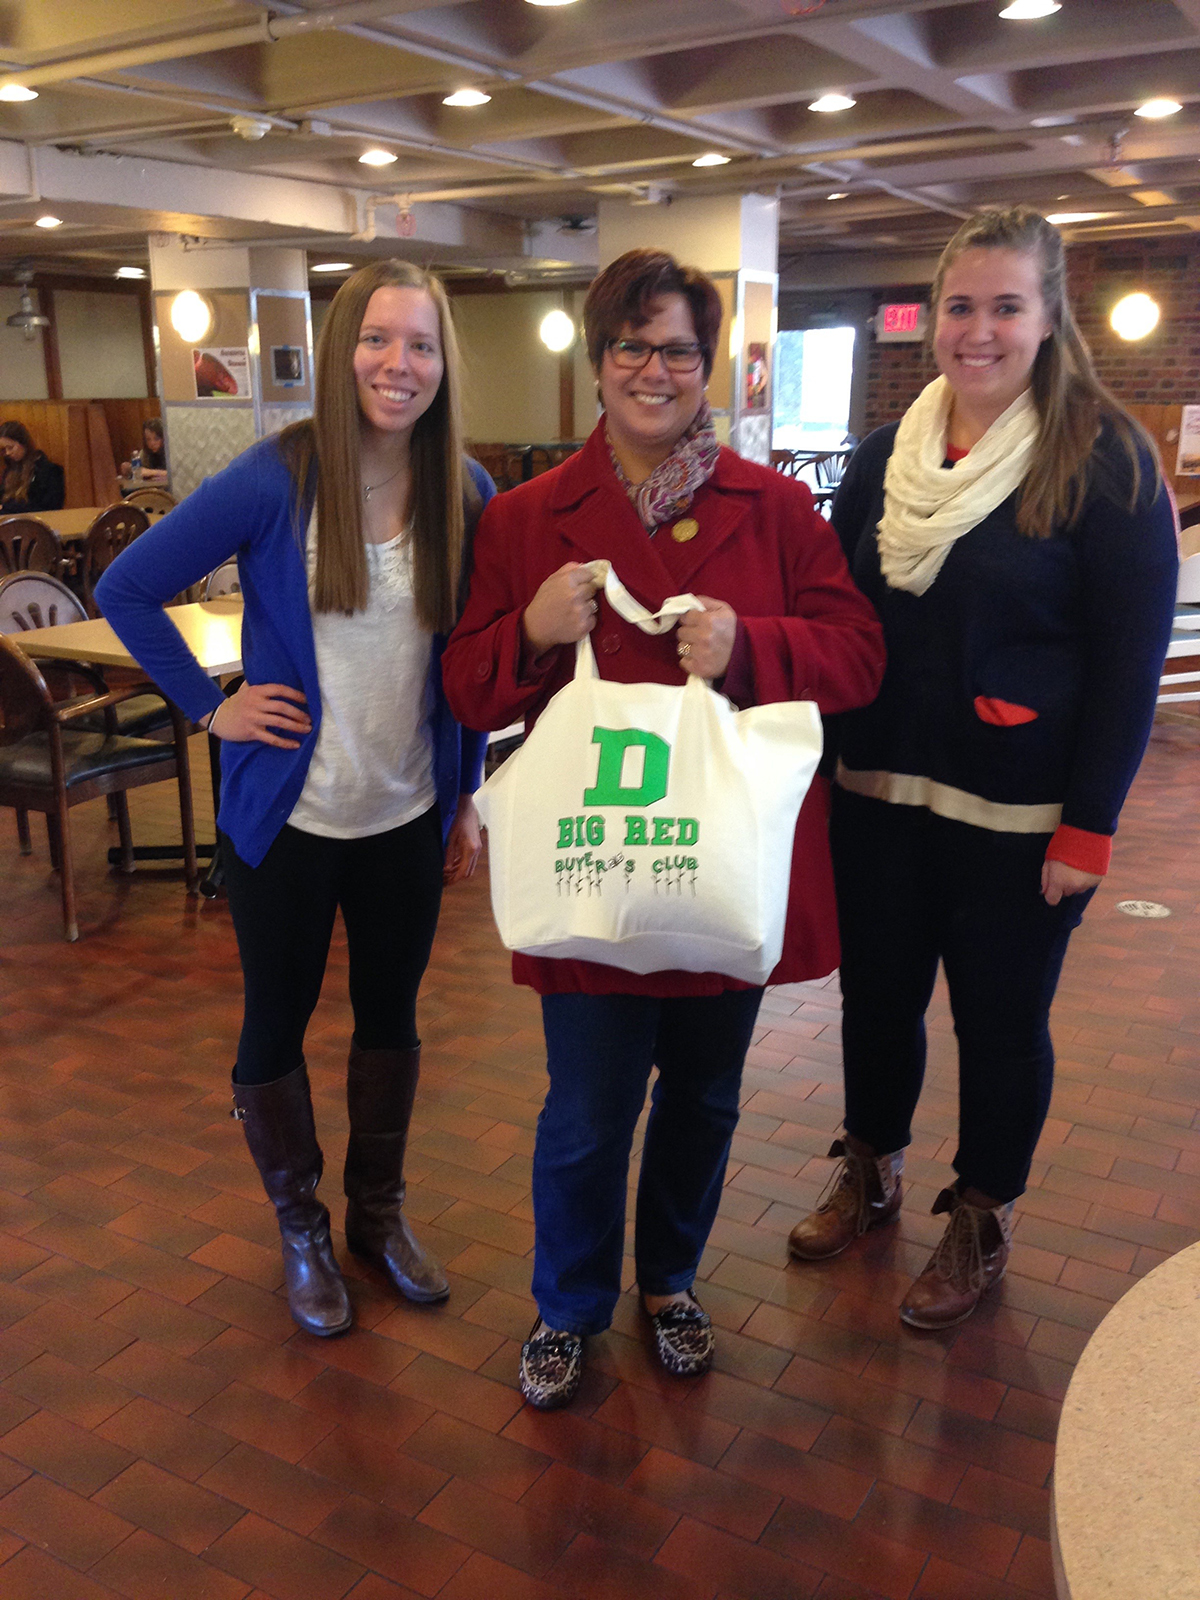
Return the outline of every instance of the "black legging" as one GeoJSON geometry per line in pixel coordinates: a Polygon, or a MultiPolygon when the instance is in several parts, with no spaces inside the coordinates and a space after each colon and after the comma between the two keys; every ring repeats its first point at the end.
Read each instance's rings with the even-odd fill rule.
{"type": "Polygon", "coordinates": [[[349,989],[356,1041],[365,1049],[409,1048],[417,1044],[416,998],[432,946],[440,906],[443,858],[438,808],[434,807],[412,822],[388,832],[350,841],[325,838],[284,826],[258,867],[248,867],[225,834],[220,841],[230,906],[243,970],[245,1011],[234,1076],[240,1084],[264,1084],[286,1075],[302,1063],[305,1030],[320,994],[337,907],[342,909],[349,952],[349,989]]]}
{"type": "Polygon", "coordinates": [[[907,1147],[925,1068],[925,1015],[941,958],[947,980],[959,1053],[959,1143],[953,1164],[963,1183],[1003,1203],[1022,1194],[1050,1102],[1054,1062],[1048,1017],[1068,942],[1094,891],[1088,890],[1048,906],[1039,889],[1048,834],[1003,834],[937,816],[924,809],[862,797],[834,788],[831,833],[842,947],[843,1037],[847,1131],[882,1154],[907,1147]]]}

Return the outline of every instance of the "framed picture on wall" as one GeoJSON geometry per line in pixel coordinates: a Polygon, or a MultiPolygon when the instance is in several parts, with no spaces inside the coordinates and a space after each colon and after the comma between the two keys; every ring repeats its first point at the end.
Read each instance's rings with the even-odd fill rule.
{"type": "Polygon", "coordinates": [[[300,346],[292,345],[271,346],[272,374],[274,385],[279,388],[292,388],[303,387],[305,383],[304,352],[300,346]]]}
{"type": "Polygon", "coordinates": [[[196,398],[250,399],[252,395],[250,380],[248,348],[243,347],[221,347],[217,348],[193,348],[192,353],[196,398]]]}

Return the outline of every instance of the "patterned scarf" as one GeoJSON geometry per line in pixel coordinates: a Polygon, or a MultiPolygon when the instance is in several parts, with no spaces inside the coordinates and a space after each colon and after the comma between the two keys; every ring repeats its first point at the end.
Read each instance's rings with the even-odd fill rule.
{"type": "Polygon", "coordinates": [[[605,436],[611,463],[618,479],[634,506],[644,527],[652,537],[658,526],[677,517],[688,508],[695,493],[713,475],[720,450],[708,401],[704,399],[695,417],[667,457],[642,484],[632,484],[619,464],[606,431],[605,436]]]}

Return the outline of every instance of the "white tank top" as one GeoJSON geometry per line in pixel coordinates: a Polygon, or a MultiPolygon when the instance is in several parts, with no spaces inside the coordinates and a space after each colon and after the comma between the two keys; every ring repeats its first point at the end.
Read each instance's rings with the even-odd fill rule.
{"type": "Polygon", "coordinates": [[[349,614],[316,612],[312,606],[317,534],[315,512],[308,529],[307,552],[310,602],[321,702],[321,725],[302,793],[287,822],[299,830],[331,838],[352,839],[384,832],[416,819],[436,802],[430,728],[431,694],[429,678],[431,637],[416,621],[408,531],[384,544],[366,544],[370,588],[366,610],[349,614]]]}

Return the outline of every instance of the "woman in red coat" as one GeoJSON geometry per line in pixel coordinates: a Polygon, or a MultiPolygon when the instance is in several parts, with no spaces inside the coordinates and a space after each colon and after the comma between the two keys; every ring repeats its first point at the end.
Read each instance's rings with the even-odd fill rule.
{"type": "MultiPolygon", "coordinates": [[[[721,304],[712,280],[659,251],[637,250],[618,258],[594,281],[584,308],[585,331],[605,413],[581,453],[489,505],[478,529],[469,602],[441,662],[445,691],[456,716],[472,727],[498,729],[523,716],[529,726],[573,673],[576,641],[592,630],[600,674],[616,681],[680,683],[687,672],[709,679],[737,705],[812,698],[824,714],[863,706],[877,693],[884,663],[875,612],[851,583],[836,537],[814,510],[809,490],[718,445],[705,391],[720,330],[721,304]],[[654,611],[670,595],[693,591],[706,609],[685,615],[674,634],[648,637],[607,607],[583,564],[606,557],[626,587],[654,611]]],[[[638,1189],[635,1253],[639,1290],[664,1367],[687,1377],[706,1370],[712,1359],[712,1325],[691,1291],[714,1218],[738,1108],[741,1073],[763,991],[717,972],[633,974],[601,964],[516,956],[513,977],[542,995],[550,1087],[538,1128],[533,1181],[536,1233],[533,1291],[541,1315],[522,1351],[521,1392],[538,1408],[566,1404],[579,1386],[585,1337],[608,1327],[620,1289],[628,1160],[652,1065],[658,1067],[638,1189]]],[[[817,779],[797,821],[787,928],[776,984],[822,977],[837,965],[838,947],[826,832],[827,788],[817,779]]]]}

